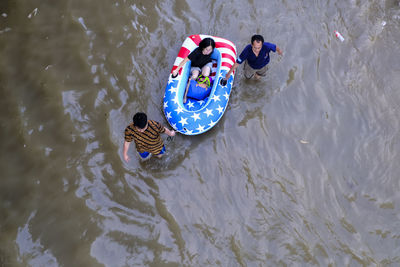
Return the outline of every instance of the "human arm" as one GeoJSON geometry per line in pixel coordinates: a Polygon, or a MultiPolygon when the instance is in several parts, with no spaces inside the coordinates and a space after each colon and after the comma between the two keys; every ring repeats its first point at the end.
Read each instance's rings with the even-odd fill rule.
{"type": "Polygon", "coordinates": [[[225,80],[228,80],[233,72],[234,72],[239,65],[240,64],[242,64],[248,57],[251,50],[251,45],[249,44],[243,49],[239,56],[231,67],[227,74],[225,76],[225,80]]]}
{"type": "Polygon", "coordinates": [[[167,135],[173,137],[171,136],[175,136],[175,131],[173,130],[169,130],[168,128],[164,127],[165,131],[165,132],[167,135]]]}
{"type": "Polygon", "coordinates": [[[230,69],[226,75],[225,78],[227,80],[229,79],[233,71],[237,68],[239,64],[236,62],[235,62],[230,69]]]}
{"type": "Polygon", "coordinates": [[[173,72],[172,74],[174,77],[178,75],[179,71],[184,65],[184,63],[185,65],[188,60],[189,62],[189,58],[187,57],[185,57],[178,66],[173,72]]]}
{"type": "Polygon", "coordinates": [[[276,45],[276,50],[279,55],[282,55],[283,53],[283,51],[277,46],[276,45]]]}
{"type": "Polygon", "coordinates": [[[123,157],[126,162],[129,162],[130,158],[127,153],[131,142],[124,141],[123,153],[123,157]]]}

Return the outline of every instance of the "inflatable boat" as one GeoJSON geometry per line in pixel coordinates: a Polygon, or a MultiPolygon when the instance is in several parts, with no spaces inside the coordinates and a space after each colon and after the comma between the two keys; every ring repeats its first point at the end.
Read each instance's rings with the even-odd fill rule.
{"type": "Polygon", "coordinates": [[[225,80],[225,76],[233,64],[235,63],[237,54],[235,45],[231,41],[218,37],[206,35],[191,35],[185,39],[172,68],[165,91],[163,103],[165,116],[170,125],[177,131],[186,135],[197,135],[205,132],[212,128],[222,117],[227,107],[233,83],[234,72],[228,80],[225,80]],[[214,39],[216,46],[211,56],[213,60],[213,66],[210,77],[212,81],[212,85],[210,95],[204,99],[199,100],[188,98],[187,102],[183,103],[184,94],[190,73],[190,60],[181,68],[179,73],[176,77],[172,77],[172,72],[176,69],[183,59],[189,55],[193,50],[197,48],[201,40],[208,37],[214,39]]]}

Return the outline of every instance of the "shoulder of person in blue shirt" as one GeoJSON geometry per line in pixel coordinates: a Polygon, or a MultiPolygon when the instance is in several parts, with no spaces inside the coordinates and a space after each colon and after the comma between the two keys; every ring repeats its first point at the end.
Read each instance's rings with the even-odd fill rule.
{"type": "MultiPolygon", "coordinates": [[[[266,42],[265,41],[258,57],[257,58],[265,58],[269,63],[269,52],[271,51],[276,52],[276,45],[272,43],[266,42]]],[[[248,44],[243,50],[240,55],[237,59],[236,62],[240,64],[244,62],[246,60],[250,58],[251,61],[251,56],[253,56],[256,60],[256,57],[252,50],[252,45],[250,44],[248,44]]]]}

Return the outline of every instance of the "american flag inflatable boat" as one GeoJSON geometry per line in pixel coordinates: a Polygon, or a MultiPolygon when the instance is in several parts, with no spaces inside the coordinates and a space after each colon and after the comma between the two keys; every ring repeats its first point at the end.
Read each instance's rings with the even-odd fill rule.
{"type": "Polygon", "coordinates": [[[228,81],[223,80],[226,74],[229,70],[236,60],[236,47],[231,41],[218,37],[206,35],[191,35],[185,39],[172,68],[165,91],[164,98],[164,113],[170,125],[176,130],[185,135],[197,135],[205,132],[212,128],[221,118],[227,107],[234,77],[233,73],[228,81]],[[213,82],[210,95],[206,98],[202,100],[189,99],[184,105],[183,98],[190,71],[190,60],[182,67],[178,76],[173,79],[172,73],[178,66],[180,62],[192,52],[199,44],[201,40],[208,37],[214,39],[216,46],[212,54],[213,66],[210,77],[213,82]]]}

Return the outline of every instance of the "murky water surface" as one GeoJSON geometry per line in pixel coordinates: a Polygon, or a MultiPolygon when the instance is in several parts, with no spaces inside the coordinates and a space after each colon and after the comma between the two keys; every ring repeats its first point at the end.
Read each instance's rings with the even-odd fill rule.
{"type": "Polygon", "coordinates": [[[1,0],[0,5],[0,117],[1,121],[0,238],[0,266],[360,266],[400,266],[400,122],[400,5],[398,0],[294,1],[235,0],[231,1],[95,0],[77,1],[1,0]],[[172,141],[166,140],[167,153],[164,158],[140,162],[132,149],[129,164],[122,160],[123,131],[136,111],[145,111],[149,117],[166,125],[162,107],[162,100],[169,73],[182,42],[189,34],[203,33],[228,38],[241,51],[254,33],[261,33],[267,41],[275,43],[284,51],[283,57],[273,53],[268,74],[262,81],[245,81],[241,66],[237,73],[229,105],[222,120],[210,131],[200,136],[176,136],[172,141]],[[342,42],[332,34],[337,29],[346,39],[342,42]]]}

